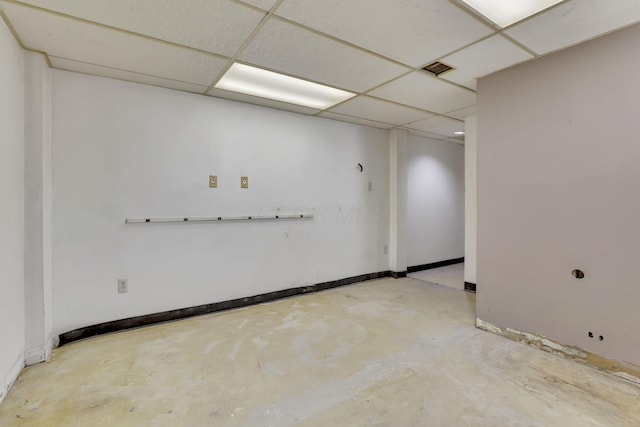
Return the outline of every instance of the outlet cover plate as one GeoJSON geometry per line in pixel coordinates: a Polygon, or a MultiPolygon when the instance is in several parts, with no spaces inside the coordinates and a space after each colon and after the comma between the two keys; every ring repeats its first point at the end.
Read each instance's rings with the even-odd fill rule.
{"type": "Polygon", "coordinates": [[[210,175],[209,178],[209,187],[212,188],[217,188],[217,176],[213,175],[210,175]]]}
{"type": "Polygon", "coordinates": [[[244,176],[242,177],[241,178],[241,188],[246,189],[248,188],[248,177],[244,176]]]}
{"type": "Polygon", "coordinates": [[[118,279],[118,288],[117,286],[118,293],[127,293],[128,291],[128,283],[127,279],[118,279]]]}

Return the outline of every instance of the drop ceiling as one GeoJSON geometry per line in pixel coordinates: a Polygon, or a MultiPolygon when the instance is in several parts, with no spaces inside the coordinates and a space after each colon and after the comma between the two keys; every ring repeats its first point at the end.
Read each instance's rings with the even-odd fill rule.
{"type": "Polygon", "coordinates": [[[1,14],[24,48],[44,53],[52,67],[218,97],[385,129],[402,128],[414,133],[453,142],[463,142],[452,133],[464,128],[464,117],[475,113],[477,78],[548,53],[553,52],[640,21],[640,0],[566,0],[511,26],[501,29],[474,13],[459,0],[64,0],[0,0],[1,14]],[[319,110],[222,90],[214,87],[223,74],[235,61],[356,93],[355,97],[324,110],[319,110]],[[454,68],[436,77],[420,69],[436,60],[454,68]]]}

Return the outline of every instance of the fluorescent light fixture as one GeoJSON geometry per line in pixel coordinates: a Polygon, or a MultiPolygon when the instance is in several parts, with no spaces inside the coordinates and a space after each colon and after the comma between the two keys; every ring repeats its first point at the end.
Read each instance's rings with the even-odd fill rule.
{"type": "Polygon", "coordinates": [[[234,63],[214,87],[221,89],[308,107],[323,110],[354,96],[354,93],[349,92],[270,71],[238,63],[234,63]]]}
{"type": "Polygon", "coordinates": [[[503,28],[507,27],[532,15],[563,1],[564,0],[462,0],[474,10],[500,27],[503,28]]]}
{"type": "Polygon", "coordinates": [[[463,131],[456,131],[455,130],[454,135],[465,135],[465,132],[463,131]]]}

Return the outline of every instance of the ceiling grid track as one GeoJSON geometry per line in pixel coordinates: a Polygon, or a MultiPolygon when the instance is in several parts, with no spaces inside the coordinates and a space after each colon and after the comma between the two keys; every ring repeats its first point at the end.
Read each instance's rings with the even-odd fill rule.
{"type": "MultiPolygon", "coordinates": [[[[300,19],[292,15],[287,18],[278,14],[278,10],[283,9],[282,4],[290,0],[278,0],[274,2],[266,2],[251,4],[244,0],[225,0],[239,6],[237,10],[247,9],[246,14],[253,14],[252,28],[247,25],[239,38],[236,34],[234,50],[239,45],[233,56],[229,56],[233,49],[224,50],[205,46],[205,49],[189,46],[184,43],[193,44],[190,39],[177,38],[178,42],[172,40],[177,39],[169,32],[147,31],[148,27],[126,24],[126,20],[109,19],[102,23],[94,20],[104,21],[100,15],[83,14],[82,9],[62,9],[52,10],[38,4],[26,3],[21,0],[0,0],[0,4],[6,4],[6,9],[9,10],[9,4],[18,6],[16,10],[21,9],[16,22],[18,29],[13,25],[9,17],[15,8],[11,8],[11,13],[5,11],[0,7],[0,15],[21,47],[26,50],[43,54],[48,65],[52,68],[52,58],[57,66],[63,68],[68,66],[71,71],[77,66],[79,72],[85,72],[89,74],[103,72],[105,77],[109,77],[135,81],[135,76],[139,76],[140,81],[148,84],[162,86],[163,80],[170,88],[172,83],[188,85],[185,90],[207,95],[215,94],[214,90],[216,85],[234,63],[244,64],[306,81],[349,92],[356,95],[352,97],[323,109],[316,108],[302,114],[321,116],[326,112],[340,117],[362,120],[389,126],[393,129],[407,129],[411,124],[441,118],[461,123],[465,122],[459,118],[464,116],[468,111],[461,111],[473,108],[475,104],[464,107],[458,107],[475,98],[463,93],[476,94],[472,78],[489,75],[507,67],[536,58],[557,50],[536,52],[527,45],[536,46],[536,39],[528,39],[520,36],[514,37],[506,32],[521,24],[576,0],[563,0],[514,23],[504,27],[500,27],[461,0],[449,0],[445,2],[451,5],[482,25],[473,24],[479,29],[470,32],[463,36],[450,40],[447,48],[456,48],[416,67],[404,62],[416,63],[415,59],[408,55],[397,54],[401,60],[391,58],[379,52],[394,52],[389,47],[404,40],[408,37],[424,37],[424,33],[420,36],[399,33],[390,45],[379,45],[368,43],[366,39],[355,37],[351,34],[338,31],[314,22],[304,18],[305,12],[303,11],[300,19]],[[133,71],[126,69],[127,63],[115,63],[115,67],[107,65],[114,62],[107,61],[103,64],[101,58],[95,55],[101,53],[97,47],[90,46],[88,51],[94,54],[84,58],[90,61],[85,61],[74,59],[73,50],[62,51],[62,55],[54,55],[50,57],[48,52],[35,49],[38,45],[37,40],[30,37],[24,39],[35,46],[25,46],[17,31],[22,30],[19,24],[25,26],[25,19],[36,14],[19,8],[25,8],[107,30],[117,32],[152,42],[190,51],[220,60],[219,65],[212,70],[208,69],[201,75],[199,79],[184,73],[164,73],[174,78],[162,77],[164,63],[158,62],[146,67],[140,67],[141,71],[133,71]],[[287,69],[282,64],[286,64],[287,56],[280,60],[267,66],[252,63],[240,59],[258,36],[263,29],[272,20],[278,21],[318,36],[325,40],[330,40],[338,44],[365,54],[362,58],[371,58],[372,64],[377,64],[372,57],[382,61],[392,70],[386,73],[379,70],[367,84],[360,84],[357,91],[347,86],[353,86],[348,81],[340,78],[341,74],[336,74],[333,78],[329,75],[326,79],[334,81],[326,83],[317,79],[323,79],[324,74],[311,73],[315,78],[307,78],[304,71],[297,74],[287,73],[287,69]],[[407,84],[415,84],[427,90],[433,90],[436,97],[440,96],[441,105],[436,102],[420,102],[414,97],[400,96],[396,95],[395,90],[407,90],[407,84]],[[492,64],[488,64],[486,59],[477,65],[472,65],[465,74],[461,65],[455,64],[459,62],[470,61],[487,51],[484,49],[494,49],[502,55],[502,60],[492,64]],[[441,62],[454,68],[449,74],[433,75],[422,70],[426,66],[435,62],[441,62]],[[395,125],[403,118],[417,117],[419,113],[423,113],[429,117],[399,125],[395,125]],[[445,84],[428,83],[425,79],[423,87],[420,79],[411,75],[415,73],[427,79],[433,79],[445,84]],[[343,113],[334,110],[339,107],[359,98],[359,104],[340,109],[343,113]],[[395,123],[378,120],[384,118],[385,114],[394,115],[395,119],[388,118],[395,123]],[[436,109],[440,111],[456,106],[454,110],[438,113],[430,109],[436,109]],[[381,91],[376,90],[400,80],[403,80],[381,91]],[[449,102],[442,96],[452,96],[455,101],[449,102]],[[362,116],[353,114],[359,112],[361,107],[363,112],[362,116]],[[212,78],[211,83],[205,87],[208,78],[212,78]],[[485,41],[484,45],[469,49],[485,41]],[[317,25],[318,29],[308,26],[317,25]],[[458,70],[462,71],[458,74],[453,74],[458,70]],[[267,11],[268,3],[272,5],[267,11]],[[460,47],[462,41],[467,43],[460,47]],[[339,36],[327,34],[331,32],[339,36]],[[180,77],[188,77],[182,81],[180,77]],[[461,43],[451,43],[455,40],[461,43]],[[502,65],[508,63],[512,61],[510,65],[502,65]],[[154,81],[148,78],[159,79],[154,81]],[[458,112],[457,117],[452,117],[458,112]],[[130,74],[118,74],[117,72],[130,74]],[[471,72],[477,73],[472,76],[471,72]],[[413,116],[411,111],[416,112],[413,116]],[[447,60],[448,56],[452,62],[447,60]],[[484,74],[480,73],[482,69],[484,74]]],[[[457,16],[460,20],[456,21],[458,26],[472,23],[458,13],[449,16],[457,16]]],[[[450,128],[449,124],[454,122],[440,121],[434,128],[450,128]]],[[[362,9],[350,8],[355,17],[362,17],[364,13],[362,9]]],[[[195,11],[187,9],[186,5],[179,4],[176,9],[187,13],[195,11]]],[[[601,34],[606,34],[617,29],[634,24],[627,21],[627,25],[619,25],[601,34]]],[[[331,16],[332,10],[326,7],[318,9],[327,16],[331,16]]],[[[284,102],[282,108],[286,110],[288,105],[295,106],[295,104],[284,102]]],[[[579,41],[568,45],[558,45],[559,49],[579,43],[579,41]]],[[[81,28],[90,35],[92,30],[87,27],[81,28]]],[[[413,129],[417,132],[438,134],[436,132],[424,131],[413,129]]],[[[365,66],[366,62],[356,62],[355,66],[365,66]]],[[[337,51],[344,52],[336,45],[331,45],[337,51]]],[[[110,33],[100,33],[103,37],[108,38],[110,33]]],[[[429,15],[431,20],[435,12],[430,10],[429,15]]],[[[224,19],[225,15],[217,15],[217,19],[224,19]]],[[[401,13],[410,13],[412,10],[406,9],[401,13]]],[[[44,48],[48,50],[55,52],[54,48],[44,48]]],[[[362,1],[355,4],[365,6],[362,1]]],[[[440,135],[444,138],[453,138],[450,136],[440,135]]],[[[167,13],[174,11],[167,7],[167,13]]],[[[282,14],[286,16],[287,12],[282,10],[282,14]]],[[[582,39],[587,40],[595,36],[582,39]]],[[[145,46],[142,41],[140,46],[145,46]]],[[[202,35],[202,31],[196,35],[202,35]]],[[[419,39],[413,39],[414,43],[419,39]]],[[[206,58],[194,56],[194,58],[206,58]]],[[[259,100],[255,103],[260,104],[259,100]]]]}
{"type": "MultiPolygon", "coordinates": [[[[229,59],[227,56],[181,44],[166,40],[143,34],[117,27],[81,18],[56,11],[25,3],[15,0],[2,0],[2,1],[57,16],[79,22],[114,31],[136,37],[152,41],[179,48],[184,49],[203,54],[212,56],[216,58],[225,60],[229,59]]],[[[73,60],[70,58],[64,58],[66,59],[73,60]]]]}
{"type": "Polygon", "coordinates": [[[52,65],[48,54],[45,52],[27,47],[24,44],[22,40],[6,15],[0,6],[0,15],[17,42],[20,47],[25,50],[43,55],[45,61],[50,68],[52,65]]]}
{"type": "Polygon", "coordinates": [[[278,0],[272,7],[269,11],[261,20],[253,31],[247,38],[240,47],[232,58],[230,58],[226,65],[218,74],[214,79],[205,92],[206,95],[213,89],[219,80],[220,80],[233,64],[263,27],[266,23],[274,14],[276,10],[284,0],[278,0]]]}

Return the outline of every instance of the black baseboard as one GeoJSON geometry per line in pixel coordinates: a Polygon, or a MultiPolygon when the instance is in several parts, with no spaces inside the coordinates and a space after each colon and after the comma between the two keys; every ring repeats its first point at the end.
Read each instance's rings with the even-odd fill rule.
{"type": "Polygon", "coordinates": [[[464,287],[465,291],[476,293],[476,285],[475,283],[467,282],[465,280],[464,287]]]}
{"type": "Polygon", "coordinates": [[[407,271],[398,272],[390,271],[390,276],[396,279],[407,277],[407,271]]]}
{"type": "Polygon", "coordinates": [[[403,276],[397,276],[393,274],[403,274],[386,271],[356,276],[302,287],[287,289],[249,297],[214,303],[179,309],[122,319],[85,327],[59,334],[59,346],[95,336],[149,325],[163,322],[170,321],[232,309],[240,308],[303,294],[315,292],[380,278],[390,277],[406,277],[406,271],[403,276]]]}
{"type": "Polygon", "coordinates": [[[464,257],[459,258],[441,261],[428,264],[425,264],[407,267],[407,272],[410,273],[425,270],[442,267],[446,266],[460,263],[464,262],[464,257]]]}

